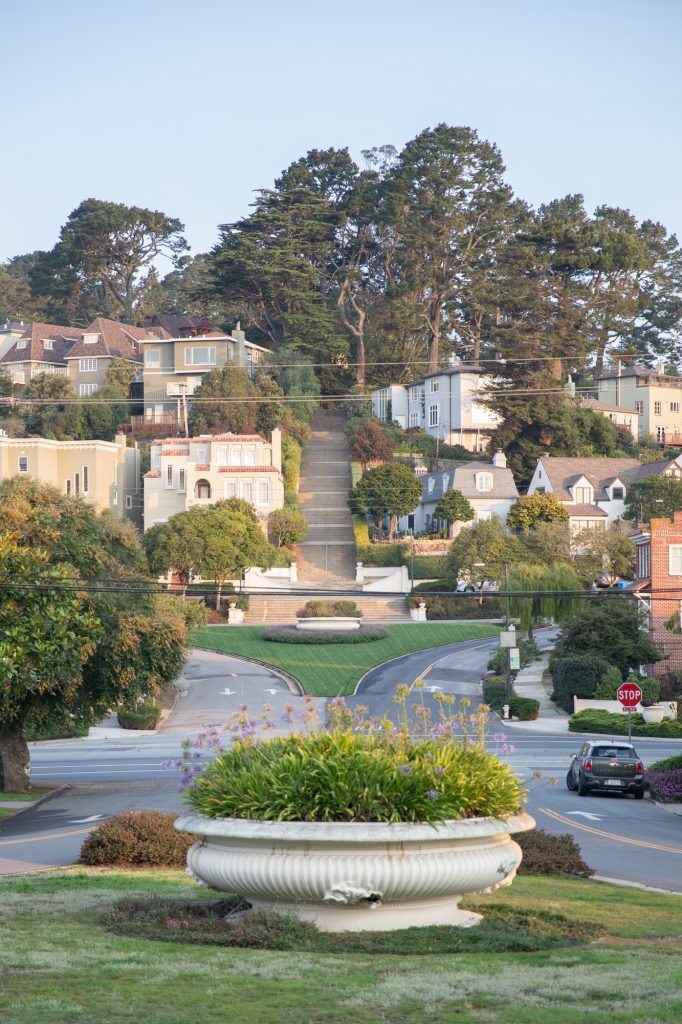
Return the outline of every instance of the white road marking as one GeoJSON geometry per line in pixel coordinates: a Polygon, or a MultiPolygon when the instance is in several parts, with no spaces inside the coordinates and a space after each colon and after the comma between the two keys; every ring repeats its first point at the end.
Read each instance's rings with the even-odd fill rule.
{"type": "Polygon", "coordinates": [[[82,819],[71,819],[70,823],[74,823],[83,824],[99,820],[103,818],[103,815],[92,815],[82,819]]]}
{"type": "Polygon", "coordinates": [[[602,820],[604,816],[582,811],[569,811],[565,814],[572,815],[581,816],[586,818],[590,820],[598,821],[602,820]]]}

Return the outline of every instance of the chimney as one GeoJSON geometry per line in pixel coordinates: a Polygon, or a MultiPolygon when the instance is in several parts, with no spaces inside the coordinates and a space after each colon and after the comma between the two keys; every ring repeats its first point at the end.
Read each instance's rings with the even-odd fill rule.
{"type": "Polygon", "coordinates": [[[492,460],[493,465],[499,468],[507,468],[507,462],[506,457],[504,453],[500,448],[495,453],[492,460]]]}

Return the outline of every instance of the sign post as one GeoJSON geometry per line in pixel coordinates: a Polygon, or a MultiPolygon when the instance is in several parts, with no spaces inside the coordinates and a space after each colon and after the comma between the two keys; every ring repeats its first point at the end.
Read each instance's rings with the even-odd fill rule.
{"type": "Polygon", "coordinates": [[[619,688],[617,692],[617,698],[620,702],[624,710],[628,711],[628,742],[631,742],[631,714],[633,709],[641,702],[642,696],[642,688],[636,683],[624,683],[619,688]]]}

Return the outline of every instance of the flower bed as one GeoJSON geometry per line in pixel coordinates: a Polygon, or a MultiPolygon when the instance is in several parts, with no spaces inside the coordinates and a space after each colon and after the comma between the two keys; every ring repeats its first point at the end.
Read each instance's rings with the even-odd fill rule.
{"type": "Polygon", "coordinates": [[[349,631],[328,630],[302,631],[296,626],[287,625],[264,629],[261,634],[263,639],[271,642],[291,644],[355,644],[372,642],[384,639],[388,636],[388,632],[384,627],[365,625],[360,625],[357,630],[349,631]]]}

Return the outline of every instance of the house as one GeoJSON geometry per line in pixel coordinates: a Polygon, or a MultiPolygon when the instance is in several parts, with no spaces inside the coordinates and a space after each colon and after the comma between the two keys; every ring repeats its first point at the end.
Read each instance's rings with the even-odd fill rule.
{"type": "Polygon", "coordinates": [[[494,515],[505,523],[510,509],[518,499],[518,492],[512,471],[507,467],[505,453],[498,451],[491,462],[464,462],[455,464],[454,468],[434,473],[427,473],[420,476],[423,486],[423,492],[420,504],[412,513],[401,518],[398,525],[400,530],[413,532],[417,534],[439,530],[447,523],[436,518],[435,509],[440,499],[451,490],[458,490],[468,499],[474,510],[475,516],[474,521],[490,520],[494,515]]]}
{"type": "Polygon", "coordinates": [[[8,321],[0,325],[0,359],[4,356],[7,351],[13,346],[16,340],[23,336],[30,325],[24,321],[8,321]]]}
{"type": "Polygon", "coordinates": [[[538,461],[527,493],[554,493],[568,511],[571,531],[574,535],[586,528],[602,528],[623,517],[628,489],[643,479],[664,475],[682,477],[682,456],[655,463],[643,463],[636,459],[621,458],[579,458],[543,456],[538,461]]]}
{"type": "Polygon", "coordinates": [[[652,436],[659,444],[682,445],[682,377],[666,374],[660,369],[656,370],[640,366],[623,367],[619,361],[616,368],[602,374],[597,380],[599,401],[631,410],[639,415],[639,437],[652,436]]]}
{"type": "Polygon", "coordinates": [[[636,547],[636,573],[634,582],[629,589],[636,594],[647,613],[651,638],[664,656],[664,660],[652,666],[652,673],[659,678],[674,678],[682,672],[682,637],[665,627],[671,618],[682,613],[682,510],[675,512],[672,520],[666,518],[652,519],[648,528],[641,526],[630,536],[636,547]]]}
{"type": "Polygon", "coordinates": [[[627,430],[636,440],[640,435],[640,429],[639,425],[640,413],[626,408],[606,403],[593,398],[582,397],[579,402],[582,407],[598,413],[613,422],[615,426],[627,430]]]}
{"type": "Polygon", "coordinates": [[[64,357],[81,334],[82,329],[52,324],[32,323],[17,337],[15,332],[9,335],[13,340],[0,358],[0,368],[5,369],[10,373],[15,383],[22,385],[28,384],[36,375],[47,373],[68,376],[68,370],[64,357]]]}
{"type": "Polygon", "coordinates": [[[229,335],[211,328],[206,321],[203,334],[195,333],[197,329],[175,324],[183,332],[177,336],[168,336],[162,326],[152,326],[139,331],[163,331],[163,337],[150,335],[142,338],[140,344],[144,354],[144,416],[148,422],[164,422],[178,407],[180,399],[185,395],[192,395],[206,373],[229,364],[244,368],[250,376],[268,350],[247,340],[239,325],[229,335]]]}
{"type": "Polygon", "coordinates": [[[166,336],[163,328],[141,328],[100,317],[89,324],[85,331],[80,331],[64,358],[68,368],[68,376],[78,397],[87,397],[95,393],[106,381],[107,370],[111,367],[114,359],[122,359],[141,375],[143,370],[141,342],[151,337],[157,342],[166,336]]]}
{"type": "Polygon", "coordinates": [[[125,435],[118,434],[114,442],[95,440],[75,440],[61,441],[38,437],[24,438],[11,438],[0,434],[0,480],[18,476],[26,476],[55,487],[64,494],[81,497],[99,511],[108,510],[118,517],[128,517],[141,526],[142,516],[142,499],[140,473],[140,453],[136,446],[127,447],[125,435]]]}
{"type": "Polygon", "coordinates": [[[233,434],[207,435],[191,438],[168,438],[151,443],[151,470],[144,475],[144,529],[166,521],[172,516],[196,506],[209,505],[231,497],[239,497],[253,503],[260,520],[264,524],[268,513],[284,506],[284,484],[281,469],[281,431],[276,427],[269,442],[259,435],[239,435],[233,434]]]}
{"type": "Polygon", "coordinates": [[[393,385],[372,390],[372,413],[382,420],[394,420],[407,429],[418,428],[426,430],[431,436],[451,445],[459,445],[471,451],[482,452],[490,440],[490,433],[500,422],[499,417],[482,402],[491,381],[480,367],[461,364],[427,374],[424,378],[407,385],[393,385]]]}

